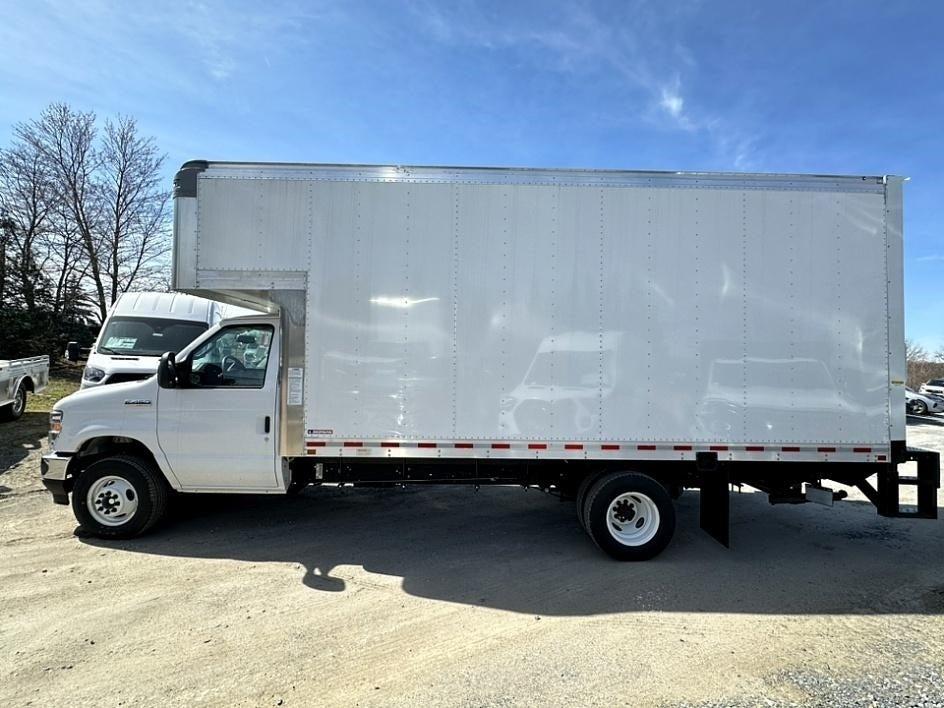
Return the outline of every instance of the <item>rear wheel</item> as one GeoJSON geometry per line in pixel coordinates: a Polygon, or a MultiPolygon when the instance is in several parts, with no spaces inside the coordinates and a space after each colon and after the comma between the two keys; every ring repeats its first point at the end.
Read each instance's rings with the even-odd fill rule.
{"type": "Polygon", "coordinates": [[[598,547],[615,559],[623,561],[647,560],[656,556],[667,546],[672,537],[675,527],[675,510],[668,492],[661,483],[645,475],[628,472],[616,472],[600,477],[587,491],[584,503],[584,521],[586,529],[598,547]]]}
{"type": "Polygon", "coordinates": [[[27,393],[24,387],[20,385],[14,395],[13,401],[9,404],[0,409],[0,419],[10,421],[19,419],[25,411],[27,399],[27,393]]]}
{"type": "Polygon", "coordinates": [[[596,478],[594,474],[587,474],[581,481],[577,488],[575,500],[575,508],[579,523],[584,530],[588,531],[585,516],[585,503],[587,492],[596,478]]]}
{"type": "Polygon", "coordinates": [[[150,464],[140,458],[128,456],[116,456],[97,461],[82,472],[75,483],[72,496],[73,511],[83,530],[93,536],[120,539],[131,538],[147,532],[165,515],[169,496],[169,489],[161,473],[150,464]]]}

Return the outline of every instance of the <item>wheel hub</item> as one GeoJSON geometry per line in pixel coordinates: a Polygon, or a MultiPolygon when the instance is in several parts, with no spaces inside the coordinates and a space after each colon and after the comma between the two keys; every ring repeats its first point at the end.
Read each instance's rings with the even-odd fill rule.
{"type": "Polygon", "coordinates": [[[659,511],[655,501],[645,494],[633,492],[618,495],[612,500],[607,512],[607,528],[611,536],[620,543],[626,546],[640,546],[649,542],[657,534],[661,521],[659,511]]]}
{"type": "Polygon", "coordinates": [[[126,479],[116,476],[107,476],[98,480],[90,487],[87,497],[88,511],[97,522],[107,526],[118,526],[128,522],[134,515],[138,507],[138,498],[133,486],[126,479]]]}
{"type": "Polygon", "coordinates": [[[636,515],[636,511],[635,504],[625,499],[620,499],[615,505],[614,516],[616,520],[622,523],[630,522],[636,515]]]}
{"type": "Polygon", "coordinates": [[[116,494],[109,490],[100,493],[96,501],[96,508],[103,513],[107,515],[111,514],[119,510],[121,506],[121,498],[116,494]]]}

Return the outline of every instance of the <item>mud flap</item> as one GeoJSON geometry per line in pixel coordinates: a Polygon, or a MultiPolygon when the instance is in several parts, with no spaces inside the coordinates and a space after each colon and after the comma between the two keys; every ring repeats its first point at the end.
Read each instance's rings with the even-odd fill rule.
{"type": "Polygon", "coordinates": [[[718,463],[716,453],[697,453],[696,464],[700,474],[700,527],[725,547],[729,547],[730,485],[730,475],[725,465],[718,463]]]}

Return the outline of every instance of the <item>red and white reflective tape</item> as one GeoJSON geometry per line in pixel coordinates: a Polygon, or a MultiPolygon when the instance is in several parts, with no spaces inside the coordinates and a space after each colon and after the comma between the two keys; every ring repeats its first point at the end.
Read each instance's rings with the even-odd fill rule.
{"type": "Polygon", "coordinates": [[[499,455],[506,457],[521,453],[529,457],[602,457],[631,458],[638,455],[640,459],[693,459],[698,452],[716,453],[720,459],[762,459],[773,460],[808,459],[812,456],[826,460],[840,457],[847,460],[884,462],[888,460],[889,448],[858,445],[833,445],[811,444],[804,445],[762,444],[662,443],[638,442],[559,442],[475,440],[460,441],[307,439],[306,453],[339,456],[355,454],[361,456],[441,456],[447,452],[451,457],[455,452],[482,451],[486,456],[499,455]]]}

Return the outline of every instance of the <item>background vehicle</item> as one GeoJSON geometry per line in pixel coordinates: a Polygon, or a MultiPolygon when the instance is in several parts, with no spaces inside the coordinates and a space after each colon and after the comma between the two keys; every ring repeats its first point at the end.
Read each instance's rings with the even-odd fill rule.
{"type": "Polygon", "coordinates": [[[49,356],[36,356],[12,360],[0,360],[0,421],[15,420],[21,417],[26,408],[27,398],[28,393],[39,392],[47,387],[49,372],[49,356]]]}
{"type": "Polygon", "coordinates": [[[227,305],[200,297],[177,293],[137,292],[122,294],[115,303],[104,323],[88,359],[81,384],[82,388],[144,379],[154,374],[160,355],[169,350],[179,351],[223,317],[251,313],[248,309],[227,305]]]}
{"type": "Polygon", "coordinates": [[[906,387],[906,405],[908,412],[917,415],[923,415],[927,413],[940,413],[944,412],[944,400],[935,396],[931,396],[920,394],[906,387]]]}
{"type": "Polygon", "coordinates": [[[902,295],[901,182],[899,178],[463,168],[252,164],[192,162],[180,169],[175,182],[175,288],[266,311],[221,322],[178,353],[167,352],[152,379],[73,395],[57,403],[51,422],[54,452],[44,458],[44,481],[60,503],[69,499],[83,528],[102,537],[129,537],[148,530],[161,518],[169,488],[184,492],[287,493],[307,483],[363,484],[448,483],[524,485],[575,499],[579,521],[600,548],[620,560],[642,560],[660,553],[675,531],[674,494],[684,487],[699,488],[702,527],[727,544],[729,484],[750,484],[776,502],[835,501],[845,496],[823,486],[826,480],[859,487],[884,516],[937,517],[938,456],[905,446],[905,368],[902,295]],[[917,510],[899,507],[900,484],[918,485],[917,510]],[[900,480],[896,465],[917,459],[918,476],[900,480]]]}
{"type": "Polygon", "coordinates": [[[919,393],[925,395],[944,396],[944,379],[932,379],[920,386],[919,393]]]}

